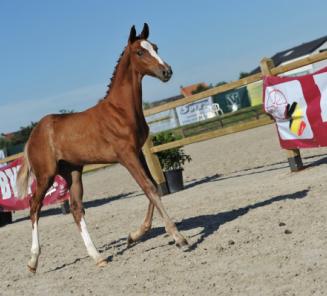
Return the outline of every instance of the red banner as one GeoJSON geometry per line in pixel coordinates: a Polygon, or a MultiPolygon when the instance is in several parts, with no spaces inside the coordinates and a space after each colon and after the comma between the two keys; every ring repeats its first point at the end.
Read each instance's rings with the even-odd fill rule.
{"type": "Polygon", "coordinates": [[[282,77],[268,76],[264,78],[264,110],[269,113],[275,118],[281,147],[286,149],[307,148],[312,147],[327,146],[327,67],[315,73],[296,77],[282,77]]]}
{"type": "MultiPolygon", "coordinates": [[[[0,168],[0,209],[3,209],[9,211],[23,210],[24,209],[29,208],[29,202],[35,189],[36,185],[34,179],[28,190],[28,196],[20,200],[17,195],[16,181],[18,172],[22,162],[22,157],[9,164],[0,168]]],[[[66,182],[62,177],[56,176],[53,184],[47,193],[43,201],[43,205],[48,205],[59,201],[63,201],[69,198],[69,194],[66,182]]]]}

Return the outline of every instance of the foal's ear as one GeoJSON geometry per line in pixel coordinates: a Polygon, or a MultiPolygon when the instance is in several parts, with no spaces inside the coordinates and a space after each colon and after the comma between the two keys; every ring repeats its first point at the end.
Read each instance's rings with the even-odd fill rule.
{"type": "Polygon", "coordinates": [[[133,25],[131,28],[129,38],[129,43],[132,43],[137,39],[135,26],[133,25]]]}
{"type": "Polygon", "coordinates": [[[144,26],[142,31],[139,37],[141,38],[139,39],[146,39],[144,40],[148,39],[149,35],[149,27],[147,23],[144,23],[144,26]]]}

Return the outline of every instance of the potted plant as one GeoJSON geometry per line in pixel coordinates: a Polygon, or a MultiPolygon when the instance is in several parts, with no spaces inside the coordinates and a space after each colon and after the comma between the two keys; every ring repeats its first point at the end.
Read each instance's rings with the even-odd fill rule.
{"type": "MultiPolygon", "coordinates": [[[[170,194],[181,190],[184,188],[182,170],[183,172],[183,166],[185,162],[190,162],[192,156],[185,154],[184,150],[180,147],[162,151],[157,153],[160,163],[164,172],[170,194]]],[[[159,145],[177,140],[178,140],[182,137],[179,137],[170,132],[161,132],[153,137],[153,141],[154,145],[159,145]]]]}

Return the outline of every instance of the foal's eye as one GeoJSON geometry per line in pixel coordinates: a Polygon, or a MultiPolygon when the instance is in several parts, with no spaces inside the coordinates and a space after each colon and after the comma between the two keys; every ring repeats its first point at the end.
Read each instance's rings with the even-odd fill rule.
{"type": "Polygon", "coordinates": [[[137,53],[138,56],[142,56],[144,52],[142,51],[144,50],[138,50],[137,53]]]}

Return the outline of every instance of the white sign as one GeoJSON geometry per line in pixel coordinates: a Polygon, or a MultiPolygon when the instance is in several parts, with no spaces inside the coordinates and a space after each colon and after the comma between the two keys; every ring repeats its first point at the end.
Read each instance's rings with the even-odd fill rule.
{"type": "Polygon", "coordinates": [[[211,97],[209,97],[204,99],[188,104],[178,107],[176,107],[176,109],[180,125],[184,125],[193,123],[209,118],[208,113],[210,109],[211,108],[208,108],[213,102],[211,97]]]}
{"type": "Polygon", "coordinates": [[[300,82],[296,80],[286,82],[266,87],[265,96],[266,97],[265,104],[265,110],[275,117],[279,133],[282,140],[307,139],[312,139],[313,137],[311,126],[306,114],[307,106],[300,82]],[[285,111],[288,103],[290,106],[294,102],[298,103],[291,120],[285,118],[285,111]]]}

